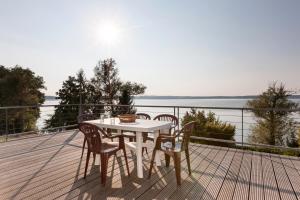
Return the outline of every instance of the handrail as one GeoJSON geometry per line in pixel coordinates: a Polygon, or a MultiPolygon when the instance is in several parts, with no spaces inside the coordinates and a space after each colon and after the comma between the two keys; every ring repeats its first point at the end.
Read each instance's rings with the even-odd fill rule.
{"type": "MultiPolygon", "coordinates": [[[[214,110],[226,110],[241,111],[241,115],[234,115],[234,117],[241,117],[241,121],[237,122],[233,120],[227,122],[230,123],[241,124],[241,126],[237,125],[235,137],[238,141],[226,140],[212,138],[191,136],[191,138],[196,139],[219,142],[229,143],[233,143],[237,145],[256,146],[281,149],[300,150],[299,148],[294,148],[282,146],[277,146],[261,144],[248,143],[243,139],[249,137],[244,131],[250,130],[248,124],[255,124],[244,121],[245,115],[245,111],[253,111],[257,110],[264,111],[274,111],[295,112],[299,113],[300,108],[294,109],[263,108],[259,109],[256,109],[244,107],[224,107],[202,106],[185,106],[173,105],[175,106],[167,105],[133,105],[134,107],[139,108],[169,108],[173,114],[179,118],[184,115],[183,111],[186,112],[186,109],[191,109],[214,110]],[[238,140],[241,135],[241,142],[238,140]]],[[[3,133],[5,130],[4,138],[6,135],[6,141],[11,130],[19,130],[13,127],[13,129],[9,129],[8,124],[8,115],[10,109],[23,109],[30,108],[35,109],[40,108],[44,108],[71,107],[96,107],[100,107],[97,111],[102,112],[106,110],[111,107],[128,107],[128,105],[101,104],[100,104],[48,104],[44,105],[34,105],[14,106],[10,106],[0,107],[0,111],[5,111],[6,115],[3,119],[7,120],[3,122],[3,133]]],[[[58,124],[53,125],[53,127],[47,129],[43,128],[36,130],[37,132],[42,133],[47,132],[53,130],[57,130],[61,131],[65,129],[70,128],[75,129],[77,125],[77,120],[73,120],[67,117],[61,118],[65,122],[67,122],[64,127],[58,124]]],[[[17,135],[23,133],[14,133],[13,131],[12,135],[17,135]]],[[[150,114],[155,114],[155,112],[149,111],[150,114]]],[[[294,119],[299,119],[298,117],[294,119]]],[[[213,134],[218,134],[217,132],[213,134]]]]}
{"type": "MultiPolygon", "coordinates": [[[[223,110],[235,110],[254,111],[276,111],[295,112],[299,112],[300,108],[293,109],[275,108],[258,108],[260,109],[245,107],[223,107],[203,106],[184,106],[176,105],[172,106],[160,105],[134,105],[134,107],[140,107],[159,108],[175,108],[194,109],[204,109],[223,110]]],[[[128,107],[128,105],[124,105],[106,104],[49,104],[47,105],[36,105],[16,106],[8,106],[0,107],[0,110],[11,109],[30,108],[49,107],[54,107],[73,106],[104,106],[123,107],[128,107]]]]}

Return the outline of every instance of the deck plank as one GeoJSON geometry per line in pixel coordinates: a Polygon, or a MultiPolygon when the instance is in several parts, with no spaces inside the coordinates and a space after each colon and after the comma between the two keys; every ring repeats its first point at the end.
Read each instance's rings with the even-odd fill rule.
{"type": "Polygon", "coordinates": [[[206,190],[206,189],[214,175],[217,170],[218,167],[225,157],[228,152],[228,149],[223,149],[223,148],[218,151],[216,156],[212,159],[209,165],[199,180],[195,181],[194,187],[191,189],[185,198],[188,199],[201,199],[201,197],[205,194],[206,190]]]}
{"type": "Polygon", "coordinates": [[[295,195],[294,189],[293,188],[290,182],[286,172],[280,158],[280,156],[276,155],[270,155],[272,162],[276,179],[277,179],[278,187],[281,189],[279,190],[281,198],[285,200],[296,200],[297,198],[295,195]]]}
{"type": "Polygon", "coordinates": [[[262,166],[263,178],[264,192],[264,196],[265,200],[281,200],[280,195],[278,190],[278,186],[274,171],[270,156],[268,153],[264,153],[263,155],[262,153],[262,166]]]}
{"type": "Polygon", "coordinates": [[[220,190],[229,168],[236,151],[235,149],[229,149],[225,157],[218,167],[218,168],[210,182],[206,189],[206,190],[203,196],[202,195],[202,199],[208,199],[206,200],[213,199],[217,199],[218,194],[220,190]]]}
{"type": "MultiPolygon", "coordinates": [[[[172,166],[172,170],[167,174],[153,184],[139,196],[138,195],[137,199],[153,199],[157,196],[159,195],[163,195],[167,193],[166,191],[168,191],[173,188],[175,187],[176,189],[176,184],[173,184],[176,182],[176,178],[173,164],[172,166]],[[172,188],[168,187],[172,184],[172,188]]],[[[198,157],[201,152],[195,152],[191,154],[191,166],[194,170],[196,163],[197,165],[197,161],[200,161],[199,157],[198,157]]],[[[185,158],[185,157],[181,160],[185,162],[182,162],[181,165],[183,174],[182,172],[181,174],[183,179],[187,176],[185,171],[187,170],[187,164],[185,158]]],[[[158,170],[157,166],[156,168],[155,166],[156,171],[158,170]]],[[[172,158],[171,161],[170,163],[172,163],[172,158]]],[[[161,166],[164,167],[165,169],[165,166],[161,166]]],[[[134,191],[133,191],[134,193],[136,192],[134,191]]],[[[161,198],[156,198],[159,199],[161,198]]]]}
{"type": "Polygon", "coordinates": [[[253,152],[252,157],[252,161],[251,174],[250,178],[251,180],[249,192],[249,200],[263,200],[264,198],[264,188],[262,174],[262,173],[261,154],[257,152],[253,152]]]}
{"type": "Polygon", "coordinates": [[[166,187],[161,191],[159,193],[156,197],[156,199],[160,199],[167,198],[172,199],[173,196],[176,196],[178,200],[179,197],[178,196],[179,192],[181,194],[185,191],[186,191],[189,186],[191,186],[192,185],[188,183],[193,183],[193,181],[191,179],[197,178],[195,177],[195,173],[197,173],[199,166],[205,166],[206,159],[209,159],[210,156],[214,155],[213,150],[213,149],[208,147],[205,150],[202,154],[198,155],[196,160],[197,162],[193,165],[192,170],[192,174],[190,177],[186,168],[184,172],[184,176],[182,176],[182,185],[179,187],[177,187],[177,184],[176,179],[172,178],[174,179],[172,181],[167,183],[166,187]],[[176,194],[171,194],[174,193],[176,194]]]}
{"type": "Polygon", "coordinates": [[[239,150],[238,149],[234,156],[233,160],[229,168],[225,177],[225,179],[218,194],[218,195],[217,199],[232,199],[234,192],[234,190],[236,185],[239,172],[243,157],[243,151],[239,150]]]}
{"type": "Polygon", "coordinates": [[[214,148],[210,147],[208,147],[209,152],[206,153],[208,154],[205,154],[203,159],[197,169],[198,170],[192,170],[192,175],[190,176],[182,182],[182,186],[178,187],[176,191],[172,194],[170,194],[170,199],[184,199],[185,197],[188,193],[193,187],[196,181],[203,175],[203,171],[207,168],[214,157],[216,156],[219,149],[218,147],[214,148]]]}
{"type": "Polygon", "coordinates": [[[182,185],[177,187],[173,163],[167,169],[163,162],[161,167],[155,167],[151,179],[146,179],[149,168],[149,158],[152,154],[149,150],[149,157],[143,160],[145,177],[144,179],[137,178],[135,157],[128,153],[131,176],[127,176],[124,159],[121,155],[114,156],[109,160],[107,184],[102,188],[100,181],[99,157],[94,165],[91,160],[87,178],[83,180],[84,165],[86,156],[81,157],[81,147],[84,136],[75,130],[66,132],[12,141],[0,144],[0,199],[76,199],[174,199],[233,199],[237,200],[252,199],[276,200],[283,199],[300,199],[300,160],[296,157],[285,156],[219,147],[196,144],[190,144],[190,150],[192,170],[192,176],[188,175],[184,153],[182,156],[182,185]]]}
{"type": "Polygon", "coordinates": [[[248,199],[249,195],[250,182],[251,168],[252,156],[252,152],[246,151],[245,150],[241,166],[238,177],[237,181],[237,185],[236,185],[233,197],[233,200],[235,200],[248,199]]]}
{"type": "Polygon", "coordinates": [[[291,184],[294,190],[295,194],[298,199],[300,199],[300,193],[297,191],[300,191],[300,176],[299,172],[294,166],[290,159],[284,156],[280,156],[281,161],[290,181],[291,184]]]}
{"type": "MultiPolygon", "coordinates": [[[[155,185],[158,181],[159,180],[168,179],[169,176],[173,175],[174,178],[174,167],[170,161],[171,164],[169,168],[166,168],[163,162],[161,167],[158,167],[154,166],[153,171],[153,173],[150,179],[147,179],[147,178],[149,171],[149,163],[150,165],[149,161],[144,167],[145,176],[146,180],[149,184],[145,184],[145,180],[136,178],[136,176],[131,177],[134,179],[129,180],[129,183],[136,183],[134,187],[125,187],[118,191],[115,191],[106,195],[96,195],[96,197],[100,199],[105,198],[111,199],[110,198],[109,196],[118,197],[120,197],[126,199],[141,198],[139,197],[148,192],[145,192],[149,190],[153,187],[154,183],[155,185]],[[154,175],[158,174],[157,175],[159,176],[152,176],[154,175]]],[[[200,148],[196,146],[195,146],[191,149],[190,153],[191,157],[191,164],[194,163],[194,162],[199,155],[199,152],[203,152],[203,148],[200,148]]],[[[182,160],[183,167],[186,167],[185,163],[185,156],[182,160]]],[[[160,158],[162,159],[165,157],[163,156],[160,158]]],[[[131,185],[133,184],[128,184],[131,185]]]]}

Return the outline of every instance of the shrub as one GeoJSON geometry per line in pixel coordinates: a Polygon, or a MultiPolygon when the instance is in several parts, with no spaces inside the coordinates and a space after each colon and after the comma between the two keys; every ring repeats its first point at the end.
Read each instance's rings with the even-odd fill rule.
{"type": "MultiPolygon", "coordinates": [[[[205,115],[205,111],[196,111],[196,109],[192,109],[190,112],[186,112],[186,113],[182,120],[182,125],[184,125],[189,122],[192,121],[196,121],[196,126],[195,131],[191,134],[194,136],[209,138],[221,139],[226,140],[230,140],[234,141],[235,130],[235,126],[225,122],[220,121],[216,116],[215,113],[211,112],[211,111],[206,114],[205,115]]],[[[195,139],[191,139],[191,142],[204,144],[208,144],[220,146],[234,146],[234,144],[227,143],[221,142],[210,141],[195,139]]]]}

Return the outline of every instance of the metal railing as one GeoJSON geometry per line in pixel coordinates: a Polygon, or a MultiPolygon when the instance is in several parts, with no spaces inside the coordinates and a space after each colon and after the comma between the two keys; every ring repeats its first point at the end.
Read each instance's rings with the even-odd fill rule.
{"type": "MultiPolygon", "coordinates": [[[[54,132],[61,132],[70,129],[77,128],[77,116],[86,113],[92,113],[98,116],[102,113],[115,111],[115,115],[119,114],[117,108],[130,108],[126,105],[114,105],[92,104],[79,104],[53,105],[12,106],[4,107],[0,107],[0,142],[7,141],[11,139],[36,136],[48,134],[54,132]],[[50,125],[46,126],[45,122],[52,116],[57,108],[64,108],[65,112],[58,116],[58,119],[50,125]],[[76,117],[74,117],[74,113],[78,113],[76,117]],[[35,124],[30,123],[35,122],[35,124]]],[[[300,150],[297,148],[292,148],[284,146],[272,146],[264,144],[249,143],[249,136],[251,133],[252,127],[257,124],[255,117],[252,112],[258,109],[255,109],[242,107],[213,107],[191,106],[172,106],[150,105],[134,105],[133,107],[137,112],[141,112],[149,114],[153,118],[157,115],[162,113],[171,114],[177,117],[181,121],[184,115],[192,109],[199,110],[207,112],[211,111],[215,113],[216,117],[222,121],[235,126],[235,133],[234,140],[224,140],[220,139],[199,137],[194,136],[191,138],[195,139],[219,142],[244,146],[256,146],[270,148],[268,147],[285,149],[300,150]]],[[[259,111],[283,111],[292,113],[293,118],[296,122],[300,123],[300,109],[275,109],[263,108],[259,111]]],[[[218,133],[214,132],[214,134],[222,134],[218,133]]],[[[120,109],[124,112],[125,109],[120,109]]]]}

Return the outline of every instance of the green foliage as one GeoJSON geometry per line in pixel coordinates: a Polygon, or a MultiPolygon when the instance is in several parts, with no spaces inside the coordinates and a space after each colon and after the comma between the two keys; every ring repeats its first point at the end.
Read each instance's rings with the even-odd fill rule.
{"type": "Polygon", "coordinates": [[[118,70],[115,65],[116,65],[116,61],[111,58],[103,61],[99,61],[97,65],[94,70],[95,75],[91,82],[94,86],[96,90],[100,92],[102,95],[102,99],[105,104],[114,104],[117,102],[118,98],[118,94],[120,90],[122,83],[119,77],[118,76],[118,70]]]}
{"type": "Polygon", "coordinates": [[[274,82],[271,86],[256,99],[247,101],[247,107],[254,109],[252,111],[257,119],[256,120],[257,124],[251,128],[252,132],[249,138],[249,142],[258,143],[273,145],[284,145],[292,147],[298,146],[296,136],[296,123],[291,117],[292,113],[288,110],[297,108],[298,104],[288,99],[288,98],[293,92],[287,91],[282,83],[278,86],[274,82]],[[270,109],[272,110],[265,110],[270,109]]]}
{"type": "Polygon", "coordinates": [[[109,112],[113,115],[115,115],[119,112],[126,112],[123,110],[116,110],[116,108],[112,106],[102,106],[103,104],[124,105],[129,105],[129,112],[134,112],[132,105],[132,96],[144,93],[146,87],[140,84],[129,82],[124,83],[120,80],[116,63],[112,58],[103,61],[99,61],[94,70],[94,77],[92,77],[90,81],[86,79],[82,70],[78,73],[76,77],[69,76],[67,80],[63,82],[62,88],[57,93],[58,97],[61,101],[59,106],[56,107],[54,115],[51,116],[49,120],[46,120],[46,128],[49,128],[76,124],[79,113],[84,114],[91,113],[98,114],[105,111],[109,112]],[[101,106],[81,106],[66,106],[69,104],[97,104],[101,106]]]}
{"type": "Polygon", "coordinates": [[[128,81],[124,83],[122,83],[120,90],[121,91],[123,92],[126,91],[128,92],[130,96],[138,95],[143,94],[144,94],[145,90],[146,90],[146,86],[145,86],[141,84],[135,83],[128,81]]]}
{"type": "Polygon", "coordinates": [[[291,149],[287,149],[271,148],[262,147],[246,146],[235,146],[235,148],[246,150],[261,152],[269,153],[274,154],[284,155],[291,156],[295,156],[299,157],[300,155],[300,151],[295,150],[291,149]]]}
{"type": "Polygon", "coordinates": [[[34,105],[41,104],[45,101],[44,93],[41,92],[42,89],[45,89],[43,77],[37,76],[29,68],[25,69],[19,66],[15,66],[14,68],[5,68],[4,66],[0,66],[0,107],[7,106],[11,106],[34,105]]]}
{"type": "Polygon", "coordinates": [[[126,106],[127,107],[122,106],[116,107],[116,114],[132,114],[136,113],[136,109],[134,109],[133,104],[133,99],[128,90],[129,89],[124,88],[121,93],[121,96],[119,97],[119,101],[118,105],[128,105],[128,107],[126,106]]]}
{"type": "Polygon", "coordinates": [[[300,128],[298,127],[297,135],[298,137],[298,146],[300,146],[300,128]]]}
{"type": "Polygon", "coordinates": [[[6,138],[4,136],[0,136],[0,143],[6,142],[6,138]]]}
{"type": "MultiPolygon", "coordinates": [[[[186,112],[185,116],[183,117],[182,124],[183,125],[191,121],[196,121],[196,126],[195,130],[192,135],[195,136],[210,138],[229,140],[234,140],[235,128],[236,127],[232,125],[225,122],[223,122],[216,118],[215,113],[209,111],[206,115],[204,111],[197,111],[193,108],[190,112],[186,112]]],[[[231,146],[231,144],[226,143],[209,141],[201,140],[195,140],[191,139],[191,142],[199,143],[204,144],[208,144],[220,146],[231,146]]]]}
{"type": "Polygon", "coordinates": [[[76,76],[77,77],[69,76],[67,80],[63,82],[62,88],[56,93],[60,102],[58,106],[56,106],[54,114],[47,120],[46,119],[46,124],[45,128],[50,128],[71,125],[77,124],[77,119],[79,112],[84,113],[92,113],[99,109],[99,106],[89,107],[71,106],[71,104],[85,104],[89,103],[96,104],[101,104],[101,93],[95,89],[95,88],[85,77],[83,70],[80,70],[76,76]]]}
{"type": "MultiPolygon", "coordinates": [[[[96,90],[101,92],[102,96],[103,103],[115,105],[122,104],[118,101],[122,100],[124,104],[121,105],[130,105],[133,103],[128,100],[124,98],[132,98],[133,95],[138,95],[144,93],[146,88],[144,85],[136,83],[128,82],[122,82],[119,77],[118,69],[116,67],[116,61],[111,58],[103,61],[99,61],[97,65],[94,70],[95,74],[91,81],[96,90]]],[[[113,106],[109,106],[105,110],[111,112],[112,115],[116,115],[119,111],[118,112],[119,107],[117,108],[113,106]]],[[[120,112],[125,112],[124,110],[120,112]]]]}
{"type": "MultiPolygon", "coordinates": [[[[5,68],[4,66],[0,66],[0,107],[7,106],[22,106],[35,105],[42,104],[45,100],[44,93],[40,90],[45,89],[44,82],[43,78],[37,75],[29,69],[25,69],[18,65],[12,68],[5,68]]],[[[34,130],[36,127],[36,122],[39,117],[40,112],[39,108],[24,108],[20,109],[8,109],[9,124],[10,133],[17,133],[34,130]]],[[[1,125],[5,124],[5,114],[2,109],[1,113],[0,123],[1,125]]],[[[4,127],[2,125],[1,129],[4,127]]]]}

